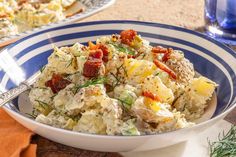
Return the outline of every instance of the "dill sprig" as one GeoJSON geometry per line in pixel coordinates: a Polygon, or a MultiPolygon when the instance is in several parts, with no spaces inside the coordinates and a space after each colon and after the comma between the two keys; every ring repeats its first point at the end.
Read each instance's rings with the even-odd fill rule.
{"type": "Polygon", "coordinates": [[[210,157],[235,157],[236,155],[236,126],[232,126],[230,130],[225,134],[223,131],[223,133],[218,135],[218,141],[212,142],[208,141],[210,149],[210,157]]]}
{"type": "Polygon", "coordinates": [[[26,115],[33,119],[35,119],[37,116],[36,110],[34,108],[32,112],[33,113],[25,113],[26,115]]]}
{"type": "Polygon", "coordinates": [[[114,46],[116,50],[117,49],[120,53],[121,52],[131,55],[135,55],[135,52],[125,47],[120,44],[119,44],[109,43],[114,46]]]}
{"type": "Polygon", "coordinates": [[[72,90],[74,94],[78,92],[81,88],[83,88],[87,87],[91,85],[102,84],[106,83],[107,79],[104,77],[97,77],[99,78],[94,78],[89,80],[83,84],[82,85],[78,85],[78,84],[73,87],[72,90]]]}
{"type": "Polygon", "coordinates": [[[116,98],[117,100],[121,102],[121,103],[125,108],[130,109],[132,105],[132,103],[128,102],[130,101],[119,99],[120,98],[116,98]]]}

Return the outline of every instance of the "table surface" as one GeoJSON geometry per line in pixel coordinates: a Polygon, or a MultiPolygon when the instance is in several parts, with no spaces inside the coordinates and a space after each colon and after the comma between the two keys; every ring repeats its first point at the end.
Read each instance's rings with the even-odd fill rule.
{"type": "MultiPolygon", "coordinates": [[[[115,4],[109,8],[97,14],[83,20],[81,21],[108,20],[130,20],[147,21],[156,22],[173,25],[184,27],[189,29],[198,30],[203,30],[204,22],[204,18],[203,14],[204,10],[204,0],[144,0],[117,0],[115,4]]],[[[91,156],[98,157],[120,157],[121,155],[114,153],[107,153],[95,152],[77,149],[59,144],[48,140],[37,135],[32,138],[32,143],[38,143],[37,156],[42,157],[75,157],[73,156],[87,157],[91,156]]],[[[236,124],[236,109],[225,118],[232,123],[236,124]]]]}

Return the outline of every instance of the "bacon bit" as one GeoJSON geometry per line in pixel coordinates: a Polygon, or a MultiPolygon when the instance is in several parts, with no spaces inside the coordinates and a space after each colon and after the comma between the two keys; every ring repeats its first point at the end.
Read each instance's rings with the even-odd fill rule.
{"type": "Polygon", "coordinates": [[[90,53],[90,56],[94,57],[92,58],[97,58],[101,59],[105,62],[109,61],[108,60],[108,57],[109,53],[108,49],[105,45],[101,44],[96,44],[98,45],[93,44],[90,40],[90,42],[88,42],[89,48],[90,50],[94,50],[94,51],[96,50],[97,51],[96,54],[95,52],[96,56],[93,56],[95,54],[91,54],[92,53],[94,52],[92,51],[90,53]],[[99,51],[101,51],[101,52],[97,52],[99,51]]]}
{"type": "Polygon", "coordinates": [[[102,59],[104,62],[108,62],[108,57],[109,53],[108,49],[105,45],[99,44],[99,49],[101,49],[103,53],[103,55],[102,59]]]}
{"type": "Polygon", "coordinates": [[[91,50],[89,56],[90,57],[97,59],[102,59],[103,57],[103,51],[101,49],[97,49],[95,50],[91,50]]]}
{"type": "Polygon", "coordinates": [[[50,87],[53,92],[53,93],[57,93],[61,90],[65,88],[67,85],[71,83],[71,82],[65,79],[63,79],[62,75],[58,74],[53,74],[52,77],[53,78],[45,83],[46,87],[50,87]]]}
{"type": "Polygon", "coordinates": [[[168,73],[173,79],[177,79],[177,77],[175,73],[163,63],[159,61],[156,59],[153,61],[156,66],[162,70],[168,73]]]}
{"type": "Polygon", "coordinates": [[[166,62],[169,58],[170,60],[170,54],[172,53],[173,49],[171,48],[164,48],[160,46],[157,46],[152,48],[152,52],[155,54],[164,54],[163,59],[162,57],[162,61],[166,62]]]}
{"type": "Polygon", "coordinates": [[[85,63],[83,69],[83,75],[86,77],[94,77],[99,76],[99,72],[102,65],[102,61],[107,62],[108,60],[108,49],[105,45],[99,44],[96,45],[91,42],[88,43],[90,50],[90,52],[88,60],[85,63]]]}
{"type": "Polygon", "coordinates": [[[135,56],[129,54],[128,53],[127,58],[133,58],[134,60],[135,56]]]}
{"type": "Polygon", "coordinates": [[[172,48],[167,48],[168,52],[164,54],[163,58],[162,56],[162,61],[165,62],[169,60],[170,58],[171,52],[172,54],[173,50],[172,48]]]}
{"type": "Polygon", "coordinates": [[[161,98],[155,94],[152,93],[148,91],[143,91],[142,94],[144,96],[150,98],[155,101],[161,101],[161,98]]]}
{"type": "Polygon", "coordinates": [[[102,65],[102,60],[100,59],[88,59],[85,63],[83,69],[83,75],[86,77],[94,77],[99,76],[99,71],[102,65]]]}
{"type": "Polygon", "coordinates": [[[163,57],[162,56],[162,61],[165,62],[169,60],[170,58],[170,54],[172,53],[165,53],[163,57]]]}
{"type": "Polygon", "coordinates": [[[130,45],[131,43],[134,39],[134,38],[137,34],[137,32],[131,29],[129,30],[124,30],[120,33],[121,43],[125,44],[130,45]]]}
{"type": "Polygon", "coordinates": [[[168,49],[161,46],[155,46],[157,47],[153,47],[152,50],[153,53],[168,53],[168,49]]]}

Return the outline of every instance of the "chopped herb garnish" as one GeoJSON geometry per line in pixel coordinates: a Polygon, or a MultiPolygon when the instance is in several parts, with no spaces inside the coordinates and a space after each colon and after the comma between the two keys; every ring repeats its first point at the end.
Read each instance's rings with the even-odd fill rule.
{"type": "Polygon", "coordinates": [[[155,76],[157,76],[161,73],[156,73],[155,76]]]}
{"type": "MultiPolygon", "coordinates": [[[[34,100],[40,104],[40,105],[44,106],[48,106],[48,104],[40,100],[36,100],[38,99],[34,100]]],[[[43,106],[43,108],[44,108],[44,107],[43,106]]]]}
{"type": "Polygon", "coordinates": [[[37,110],[33,109],[32,113],[25,113],[25,114],[34,119],[37,117],[36,111],[37,110]]]}
{"type": "Polygon", "coordinates": [[[74,116],[70,116],[63,112],[59,110],[55,110],[56,114],[58,114],[68,119],[72,119],[74,121],[78,121],[79,120],[81,116],[80,115],[74,116]]]}
{"type": "Polygon", "coordinates": [[[90,86],[90,85],[103,84],[107,82],[105,81],[107,81],[105,77],[98,77],[100,78],[96,78],[88,80],[88,81],[81,85],[75,85],[72,90],[74,94],[78,92],[79,89],[90,86]]]}
{"type": "Polygon", "coordinates": [[[46,67],[47,66],[43,66],[40,70],[41,74],[43,72],[46,67]]]}
{"type": "Polygon", "coordinates": [[[39,105],[42,109],[43,107],[43,109],[46,115],[47,114],[52,110],[52,107],[48,104],[40,100],[35,99],[36,103],[37,101],[39,105]]]}
{"type": "Polygon", "coordinates": [[[236,155],[236,126],[232,126],[230,130],[225,134],[223,131],[223,133],[218,135],[218,141],[212,142],[211,142],[208,140],[210,151],[210,157],[235,157],[236,155]]]}
{"type": "Polygon", "coordinates": [[[132,103],[129,102],[118,98],[116,99],[119,100],[122,104],[124,106],[127,108],[130,108],[132,104],[132,103]]]}
{"type": "Polygon", "coordinates": [[[113,45],[119,52],[123,52],[130,55],[135,55],[135,52],[125,47],[120,44],[119,45],[111,43],[111,45],[113,45]]]}
{"type": "Polygon", "coordinates": [[[123,91],[119,97],[120,98],[115,98],[118,100],[122,103],[122,105],[128,109],[130,109],[134,101],[133,96],[126,90],[124,91],[123,91]]]}
{"type": "Polygon", "coordinates": [[[70,59],[67,64],[66,67],[67,68],[72,65],[72,63],[73,59],[70,59]]]}
{"type": "Polygon", "coordinates": [[[121,78],[120,77],[112,73],[111,74],[116,80],[115,86],[119,85],[121,81],[120,82],[121,78]]]}

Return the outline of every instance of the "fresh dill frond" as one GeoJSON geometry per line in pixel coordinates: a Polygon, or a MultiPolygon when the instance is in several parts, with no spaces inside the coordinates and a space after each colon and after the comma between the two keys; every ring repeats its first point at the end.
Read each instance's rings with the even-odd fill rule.
{"type": "Polygon", "coordinates": [[[230,130],[225,134],[223,131],[223,133],[218,135],[218,141],[212,142],[208,140],[210,152],[210,157],[235,157],[236,155],[236,126],[232,126],[230,130]]]}
{"type": "Polygon", "coordinates": [[[44,110],[40,112],[44,112],[45,116],[46,115],[53,109],[52,106],[51,106],[47,103],[37,99],[34,100],[39,103],[37,104],[44,110]]]}
{"type": "Polygon", "coordinates": [[[108,80],[104,77],[97,77],[99,78],[94,78],[89,80],[83,84],[81,85],[75,85],[72,89],[72,91],[74,94],[78,92],[79,90],[79,89],[87,87],[91,85],[102,84],[106,83],[107,81],[108,80]]]}
{"type": "Polygon", "coordinates": [[[117,49],[119,52],[123,52],[130,55],[135,55],[135,52],[125,47],[120,44],[118,45],[113,43],[109,43],[114,46],[116,50],[117,49]]]}

